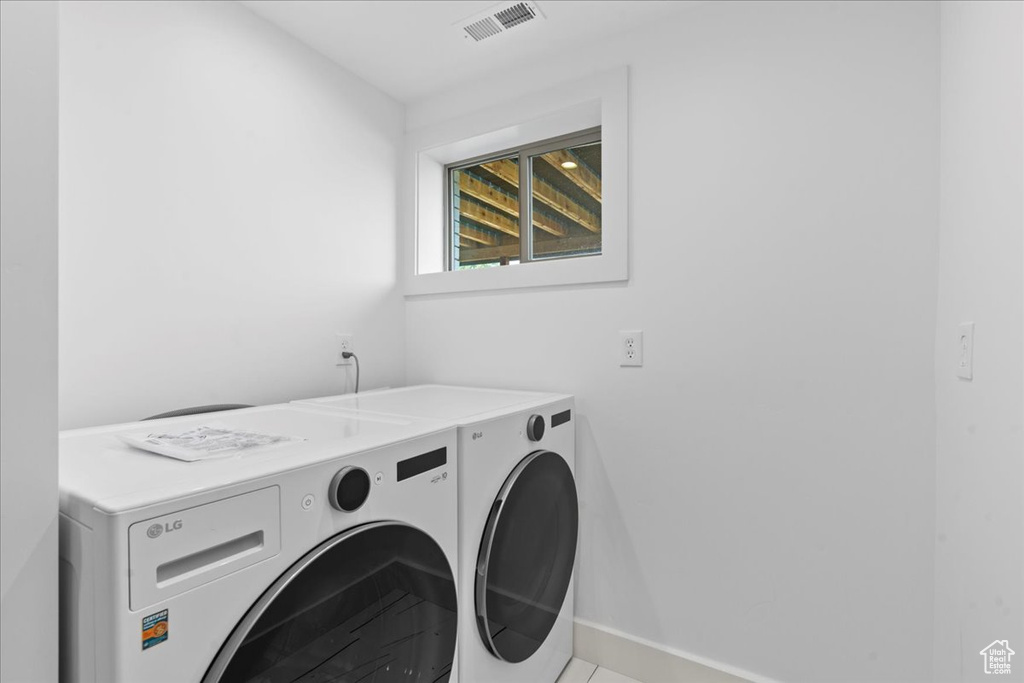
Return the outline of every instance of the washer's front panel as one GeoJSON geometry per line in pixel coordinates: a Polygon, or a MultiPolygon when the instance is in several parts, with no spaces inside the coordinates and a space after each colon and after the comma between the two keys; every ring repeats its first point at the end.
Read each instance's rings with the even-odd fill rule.
{"type": "Polygon", "coordinates": [[[132,524],[129,530],[129,567],[130,605],[133,610],[139,610],[277,555],[280,548],[280,515],[278,486],[266,488],[132,524]]]}
{"type": "Polygon", "coordinates": [[[322,681],[399,681],[448,682],[455,658],[457,611],[455,580],[443,551],[428,535],[407,525],[381,521],[357,527],[326,542],[290,568],[242,621],[204,680],[228,683],[286,683],[322,681]]]}
{"type": "MultiPolygon", "coordinates": [[[[382,521],[396,522],[422,531],[442,551],[449,578],[455,574],[457,553],[456,442],[454,429],[254,481],[238,486],[140,510],[128,515],[108,517],[96,548],[96,593],[81,601],[97,631],[96,681],[112,683],[200,681],[234,630],[258,600],[291,567],[325,541],[353,529],[382,521]],[[269,487],[279,491],[280,549],[277,554],[176,595],[135,610],[130,609],[127,574],[130,525],[269,487]],[[337,473],[346,467],[362,468],[370,479],[365,501],[350,513],[333,507],[330,489],[337,473]],[[416,473],[399,481],[399,464],[410,460],[401,473],[416,473]],[[447,456],[441,463],[435,451],[445,448],[447,456]]],[[[322,642],[307,629],[325,627],[326,633],[343,626],[352,631],[351,620],[374,611],[367,608],[345,615],[359,599],[368,601],[369,584],[356,588],[376,567],[376,577],[370,580],[382,601],[396,590],[424,596],[434,575],[443,575],[436,559],[416,566],[416,548],[395,549],[385,537],[376,536],[377,555],[370,556],[343,581],[318,582],[311,573],[304,600],[281,601],[278,614],[292,625],[277,632],[275,643],[305,641],[306,647],[322,642]],[[313,617],[317,606],[331,618],[313,617]],[[353,601],[336,599],[344,590],[353,601]],[[385,593],[387,575],[393,584],[385,593]]],[[[444,680],[444,657],[431,655],[415,661],[437,661],[441,674],[421,680],[444,680]]],[[[379,673],[364,680],[390,681],[379,673]]],[[[451,606],[451,595],[434,603],[451,606]]],[[[458,666],[451,668],[451,680],[458,680],[458,666]]],[[[427,646],[410,645],[417,653],[427,646]]]]}

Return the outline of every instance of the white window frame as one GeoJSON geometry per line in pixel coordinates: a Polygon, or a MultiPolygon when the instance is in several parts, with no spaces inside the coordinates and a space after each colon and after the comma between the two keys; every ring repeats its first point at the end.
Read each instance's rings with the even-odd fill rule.
{"type": "MultiPolygon", "coordinates": [[[[519,179],[516,198],[519,204],[519,222],[521,226],[533,226],[532,216],[534,209],[532,194],[533,179],[532,159],[550,151],[586,145],[600,144],[600,128],[579,131],[550,140],[538,141],[531,145],[458,162],[445,166],[445,241],[446,270],[452,270],[455,259],[454,237],[453,172],[493,160],[516,157],[519,170],[519,179]]],[[[526,263],[536,260],[550,260],[570,258],[586,258],[600,254],[590,254],[566,256],[534,257],[533,252],[534,229],[522,229],[520,233],[518,263],[526,263]]]]}
{"type": "Polygon", "coordinates": [[[510,102],[408,133],[405,158],[410,159],[412,215],[406,229],[402,262],[404,289],[407,296],[623,281],[628,279],[628,76],[626,67],[534,93],[525,93],[510,102]],[[578,258],[538,260],[506,267],[447,271],[446,166],[458,162],[597,127],[601,128],[602,160],[602,254],[578,258]]]}

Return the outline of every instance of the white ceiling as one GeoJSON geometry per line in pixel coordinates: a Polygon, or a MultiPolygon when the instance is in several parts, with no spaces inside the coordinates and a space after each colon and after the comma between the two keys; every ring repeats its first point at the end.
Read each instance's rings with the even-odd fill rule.
{"type": "Polygon", "coordinates": [[[697,2],[678,0],[540,0],[536,3],[546,20],[528,23],[512,31],[478,43],[465,38],[455,23],[499,4],[489,0],[239,0],[244,5],[401,102],[408,103],[453,87],[460,81],[514,65],[517,60],[530,59],[576,44],[595,41],[681,11],[697,2]]]}

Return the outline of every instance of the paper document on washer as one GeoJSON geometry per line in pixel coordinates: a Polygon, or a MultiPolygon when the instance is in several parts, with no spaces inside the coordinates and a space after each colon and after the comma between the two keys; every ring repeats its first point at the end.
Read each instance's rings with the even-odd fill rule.
{"type": "Polygon", "coordinates": [[[126,443],[136,448],[185,461],[198,461],[233,455],[240,451],[248,451],[305,440],[300,437],[283,436],[241,431],[228,428],[202,425],[177,433],[123,434],[118,436],[126,443]]]}

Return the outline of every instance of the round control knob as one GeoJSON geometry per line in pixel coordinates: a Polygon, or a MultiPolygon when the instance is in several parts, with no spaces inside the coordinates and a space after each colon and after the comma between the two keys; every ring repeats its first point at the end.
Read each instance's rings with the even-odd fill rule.
{"type": "Polygon", "coordinates": [[[543,437],[545,430],[545,422],[543,416],[534,414],[530,417],[527,424],[527,437],[532,441],[538,441],[543,437]]]}
{"type": "Polygon", "coordinates": [[[366,471],[361,468],[353,467],[345,467],[334,476],[331,482],[329,490],[329,497],[332,507],[343,512],[353,512],[359,509],[367,499],[370,489],[370,478],[366,471]]]}

